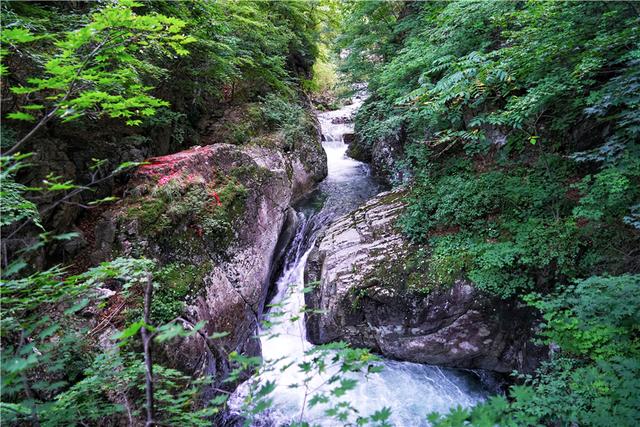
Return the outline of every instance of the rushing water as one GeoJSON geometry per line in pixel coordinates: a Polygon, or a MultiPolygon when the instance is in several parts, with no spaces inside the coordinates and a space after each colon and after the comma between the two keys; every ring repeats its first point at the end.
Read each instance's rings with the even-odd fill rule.
{"type": "MultiPolygon", "coordinates": [[[[319,231],[337,216],[349,212],[383,189],[371,176],[367,165],[347,157],[343,134],[353,132],[352,124],[343,122],[342,118],[351,116],[363,101],[356,97],[354,103],[339,110],[319,114],[328,164],[328,175],[311,196],[298,207],[300,225],[286,256],[284,268],[276,283],[277,293],[271,302],[278,306],[267,318],[275,323],[266,331],[262,331],[262,350],[265,361],[276,361],[272,370],[260,374],[258,381],[275,381],[277,387],[272,394],[273,406],[266,414],[254,422],[258,426],[283,426],[300,419],[305,400],[305,392],[299,387],[289,387],[293,384],[301,384],[306,376],[297,369],[297,363],[305,360],[305,352],[313,347],[305,338],[305,328],[303,317],[298,315],[304,304],[304,270],[307,258],[319,231]]],[[[383,360],[384,369],[381,373],[357,376],[359,382],[355,389],[348,392],[345,397],[364,417],[384,407],[390,407],[392,411],[390,423],[399,427],[427,425],[426,414],[435,411],[445,411],[457,405],[470,406],[482,400],[487,395],[477,377],[468,372],[406,362],[383,360]]],[[[323,426],[336,426],[341,424],[325,416],[322,408],[305,409],[302,419],[323,426]]],[[[237,411],[248,387],[246,382],[231,399],[230,406],[237,411]]],[[[327,378],[319,375],[308,384],[309,389],[320,387],[327,378]]]]}

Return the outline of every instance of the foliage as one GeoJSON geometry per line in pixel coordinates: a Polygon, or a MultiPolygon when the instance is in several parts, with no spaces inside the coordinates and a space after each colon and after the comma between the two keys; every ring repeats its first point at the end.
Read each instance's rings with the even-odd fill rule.
{"type": "Polygon", "coordinates": [[[180,93],[195,94],[195,102],[203,107],[209,98],[226,99],[250,99],[256,95],[263,95],[272,91],[292,93],[295,79],[309,73],[317,55],[318,23],[319,12],[312,2],[280,2],[274,4],[257,1],[227,1],[187,3],[162,1],[153,3],[149,6],[161,13],[180,18],[189,23],[190,35],[196,40],[189,48],[191,53],[176,75],[179,79],[172,83],[180,93]]]}
{"type": "Polygon", "coordinates": [[[623,271],[627,266],[615,253],[609,243],[611,233],[616,233],[618,250],[629,250],[637,243],[637,237],[627,232],[622,220],[632,202],[638,198],[636,172],[607,168],[574,184],[575,167],[557,156],[542,156],[535,165],[524,167],[507,160],[487,171],[478,172],[471,163],[461,160],[430,164],[428,171],[416,177],[410,204],[402,221],[404,230],[418,242],[428,241],[432,247],[431,268],[431,284],[448,285],[464,274],[481,288],[506,298],[533,289],[536,281],[564,281],[572,277],[584,277],[595,271],[623,271]]]}
{"type": "MultiPolygon", "coordinates": [[[[429,129],[427,137],[437,144],[455,141],[473,150],[475,145],[487,143],[487,130],[497,126],[504,132],[508,143],[520,148],[523,143],[548,141],[550,148],[554,137],[561,135],[583,114],[599,117],[600,123],[617,122],[608,144],[626,145],[635,140],[637,125],[637,91],[633,90],[637,74],[638,17],[630,6],[621,4],[606,8],[602,3],[559,4],[528,3],[522,8],[507,2],[453,2],[406,5],[396,23],[390,13],[376,22],[388,36],[355,27],[347,30],[344,45],[351,50],[346,66],[356,79],[362,78],[363,65],[355,66],[352,61],[364,61],[368,68],[380,62],[368,82],[373,94],[361,120],[366,141],[379,124],[367,119],[368,109],[385,110],[384,121],[395,119],[406,123],[413,138],[425,139],[425,126],[429,129]],[[393,50],[399,54],[390,56],[371,54],[375,51],[393,50]]],[[[390,7],[375,3],[361,5],[355,4],[354,20],[375,19],[368,9],[390,7]]]]}
{"type": "Polygon", "coordinates": [[[0,190],[0,196],[2,203],[0,206],[0,226],[4,226],[27,219],[31,220],[41,228],[40,215],[35,204],[25,198],[25,194],[28,190],[27,186],[15,181],[16,172],[28,165],[24,161],[30,155],[15,155],[11,157],[0,157],[0,181],[2,184],[0,190]]]}
{"type": "Polygon", "coordinates": [[[443,416],[434,413],[429,417],[435,426],[544,425],[563,423],[575,423],[580,425],[609,426],[633,424],[640,413],[640,406],[636,394],[640,369],[637,314],[640,301],[636,298],[640,275],[622,275],[609,277],[594,276],[578,282],[558,295],[544,298],[532,297],[528,299],[544,313],[545,323],[543,334],[546,342],[560,347],[550,361],[543,364],[535,377],[522,375],[525,385],[511,387],[508,401],[503,397],[497,397],[470,410],[458,408],[443,416]]]}
{"type": "Polygon", "coordinates": [[[640,197],[638,54],[640,23],[637,6],[630,3],[580,2],[526,2],[455,1],[449,2],[353,2],[341,42],[347,56],[341,67],[357,82],[366,82],[371,95],[355,117],[360,150],[367,154],[378,141],[395,138],[403,145],[404,157],[396,166],[410,174],[408,206],[400,223],[405,233],[429,255],[427,274],[422,277],[422,289],[447,286],[460,277],[470,278],[478,288],[500,297],[530,301],[543,314],[545,343],[556,349],[553,357],[532,376],[518,376],[507,398],[497,397],[471,410],[456,408],[445,417],[433,413],[430,419],[434,425],[628,425],[638,416],[637,388],[638,354],[634,293],[638,286],[638,209],[640,197]]]}
{"type": "MultiPolygon", "coordinates": [[[[104,424],[118,420],[131,420],[140,416],[140,409],[143,405],[141,399],[144,388],[144,368],[140,360],[136,360],[133,353],[122,355],[112,351],[97,356],[92,365],[84,371],[84,378],[56,397],[40,421],[42,425],[50,426],[67,425],[80,420],[85,423],[104,424]],[[115,394],[119,403],[112,401],[115,394]]],[[[205,381],[201,378],[195,381],[177,371],[155,364],[156,388],[155,393],[160,411],[157,415],[158,421],[178,426],[206,426],[211,424],[208,418],[217,412],[215,407],[198,409],[200,398],[200,390],[205,381]]]]}
{"type": "MultiPolygon", "coordinates": [[[[157,108],[169,104],[150,95],[151,87],[143,83],[142,74],[159,74],[162,70],[153,66],[145,57],[175,55],[184,55],[189,52],[183,46],[193,40],[181,33],[185,25],[183,21],[158,14],[136,15],[131,8],[141,5],[132,1],[123,1],[109,4],[92,15],[90,22],[76,30],[60,34],[33,35],[27,28],[14,27],[3,32],[3,57],[10,52],[20,52],[18,46],[40,40],[47,40],[52,45],[45,50],[47,57],[42,64],[42,77],[29,78],[26,85],[13,86],[10,91],[21,97],[20,108],[6,115],[10,119],[39,122],[25,138],[55,116],[66,122],[91,113],[95,116],[104,115],[114,118],[123,117],[130,126],[142,123],[141,118],[154,115],[157,108]]],[[[2,67],[6,74],[8,67],[2,67]]]]}
{"type": "Polygon", "coordinates": [[[262,101],[261,109],[266,125],[273,129],[282,132],[285,144],[285,151],[292,151],[301,146],[311,143],[310,136],[314,133],[310,130],[314,127],[303,107],[296,103],[287,100],[276,95],[270,94],[262,101]]]}
{"type": "Polygon", "coordinates": [[[106,280],[121,280],[126,287],[142,279],[143,273],[152,265],[146,260],[116,259],[79,275],[69,276],[60,266],[19,278],[3,278],[1,283],[2,311],[2,401],[7,402],[9,411],[2,419],[8,420],[26,418],[37,419],[47,412],[49,398],[80,378],[82,367],[87,361],[77,344],[87,332],[87,328],[79,321],[78,314],[93,300],[99,299],[98,287],[106,280]],[[75,365],[75,369],[68,368],[75,365]]]}

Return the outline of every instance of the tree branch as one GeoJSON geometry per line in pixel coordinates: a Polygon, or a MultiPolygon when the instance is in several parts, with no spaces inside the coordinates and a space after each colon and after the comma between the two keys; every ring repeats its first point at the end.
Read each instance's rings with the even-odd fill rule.
{"type": "Polygon", "coordinates": [[[107,38],[97,45],[85,58],[71,81],[68,89],[64,96],[53,109],[42,118],[35,127],[22,138],[2,155],[10,155],[14,153],[45,124],[54,117],[56,113],[60,108],[62,103],[64,103],[72,94],[75,89],[76,83],[78,79],[90,61],[106,44],[112,40],[111,36],[107,36],[107,38]]]}
{"type": "MultiPolygon", "coordinates": [[[[145,381],[146,403],[146,422],[145,427],[149,427],[155,425],[154,418],[153,374],[152,369],[151,342],[152,336],[144,325],[141,329],[141,333],[143,342],[143,346],[145,366],[145,381]]],[[[150,321],[150,309],[152,297],[153,283],[151,274],[148,274],[144,298],[144,315],[143,317],[145,325],[148,325],[150,321]]]]}

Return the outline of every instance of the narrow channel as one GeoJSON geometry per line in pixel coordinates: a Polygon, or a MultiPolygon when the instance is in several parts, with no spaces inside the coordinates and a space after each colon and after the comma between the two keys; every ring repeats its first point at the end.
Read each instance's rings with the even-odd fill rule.
{"type": "MultiPolygon", "coordinates": [[[[289,386],[303,382],[304,376],[297,368],[298,363],[305,360],[305,353],[314,346],[306,340],[304,316],[299,315],[304,305],[304,271],[307,258],[320,231],[335,218],[352,210],[385,189],[371,174],[368,165],[347,156],[344,135],[353,132],[352,116],[364,100],[357,95],[351,104],[340,109],[317,114],[323,135],[323,146],[327,154],[328,176],[310,196],[298,206],[299,224],[296,235],[289,247],[282,272],[276,283],[277,292],[270,304],[278,307],[264,317],[273,323],[269,330],[261,331],[263,360],[278,361],[272,371],[261,374],[259,381],[275,381],[276,388],[272,395],[274,405],[254,422],[253,426],[285,426],[295,421],[306,421],[313,425],[336,426],[341,424],[325,415],[321,407],[303,409],[305,402],[304,392],[298,387],[289,386]],[[279,369],[289,366],[283,372],[279,369]]],[[[426,415],[434,411],[446,412],[449,408],[457,406],[469,407],[485,399],[489,393],[472,372],[384,359],[381,373],[358,376],[359,384],[344,397],[363,417],[388,406],[392,412],[390,423],[395,426],[428,426],[426,415]]],[[[247,390],[246,383],[239,387],[230,402],[231,409],[240,408],[240,403],[247,390]]],[[[326,378],[317,377],[308,388],[319,387],[326,378]]]]}

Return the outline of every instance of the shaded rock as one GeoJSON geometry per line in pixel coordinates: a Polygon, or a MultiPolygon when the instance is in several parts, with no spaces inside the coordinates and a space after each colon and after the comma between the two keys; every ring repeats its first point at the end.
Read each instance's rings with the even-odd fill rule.
{"type": "Polygon", "coordinates": [[[374,174],[384,179],[389,183],[398,182],[402,182],[402,171],[397,168],[397,163],[404,155],[403,147],[404,141],[404,136],[402,131],[400,132],[379,140],[375,142],[372,148],[371,163],[372,169],[374,174]]]}
{"type": "Polygon", "coordinates": [[[76,227],[74,227],[73,232],[78,235],[64,242],[62,245],[63,248],[66,253],[72,256],[76,255],[89,244],[80,230],[76,227]]]}
{"type": "Polygon", "coordinates": [[[403,176],[405,172],[398,168],[397,163],[403,156],[404,136],[402,129],[384,138],[376,140],[372,145],[368,145],[358,137],[357,129],[355,137],[350,137],[348,144],[347,155],[357,160],[370,163],[373,173],[388,183],[403,182],[403,176]]]}
{"type": "Polygon", "coordinates": [[[91,256],[92,264],[96,264],[110,257],[113,252],[113,245],[115,240],[116,228],[116,224],[112,215],[108,214],[101,217],[94,227],[95,244],[91,256]]]}
{"type": "Polygon", "coordinates": [[[499,372],[530,371],[541,355],[540,350],[528,343],[534,331],[529,319],[535,318],[529,310],[513,301],[504,301],[481,292],[468,281],[459,280],[452,286],[441,286],[428,290],[421,286],[420,270],[412,273],[407,261],[419,250],[407,242],[394,223],[404,208],[404,192],[382,193],[357,210],[336,220],[318,240],[309,257],[305,273],[307,282],[320,281],[319,286],[305,297],[308,308],[322,310],[323,314],[313,314],[306,317],[308,340],[317,344],[343,339],[354,346],[366,347],[395,359],[461,368],[481,368],[499,372]]]}
{"type": "Polygon", "coordinates": [[[174,342],[158,357],[188,374],[209,373],[221,380],[230,369],[228,355],[231,351],[253,356],[261,354],[259,340],[254,339],[269,287],[274,261],[293,236],[296,217],[290,206],[297,193],[313,186],[326,175],[326,164],[322,164],[323,155],[310,151],[323,149],[318,145],[304,148],[306,157],[302,160],[301,149],[288,154],[277,148],[220,144],[197,147],[171,155],[151,159],[137,170],[129,182],[124,198],[105,214],[95,227],[94,259],[121,256],[147,257],[155,259],[162,265],[172,264],[189,266],[198,271],[197,283],[192,283],[181,320],[189,328],[201,320],[207,323],[200,334],[174,342]],[[227,336],[214,341],[205,338],[215,332],[228,332],[227,336]]]}

